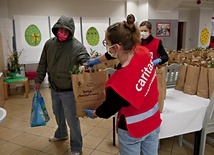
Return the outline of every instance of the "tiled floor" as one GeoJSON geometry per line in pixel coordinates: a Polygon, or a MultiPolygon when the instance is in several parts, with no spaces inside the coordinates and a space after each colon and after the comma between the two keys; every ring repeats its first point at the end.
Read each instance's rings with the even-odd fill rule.
{"type": "MultiPolygon", "coordinates": [[[[56,129],[56,125],[51,106],[50,90],[46,88],[40,90],[44,98],[48,112],[51,118],[47,125],[42,127],[30,127],[30,116],[32,100],[32,96],[35,94],[33,90],[30,91],[29,98],[24,98],[22,91],[18,90],[14,91],[9,97],[4,106],[7,112],[7,116],[4,122],[0,126],[0,155],[66,155],[70,154],[69,145],[69,140],[52,143],[48,141],[48,137],[52,135],[56,129]]],[[[112,146],[112,118],[108,119],[98,119],[92,120],[88,118],[80,118],[81,122],[81,126],[83,138],[83,155],[119,155],[118,146],[118,142],[116,142],[116,146],[112,146]]],[[[159,155],[192,155],[194,151],[185,145],[181,146],[183,147],[178,146],[177,137],[174,137],[166,139],[160,140],[160,144],[159,155]]],[[[206,144],[206,150],[205,155],[214,155],[214,145],[206,144]]],[[[189,134],[184,137],[193,142],[193,134],[189,134]]]]}

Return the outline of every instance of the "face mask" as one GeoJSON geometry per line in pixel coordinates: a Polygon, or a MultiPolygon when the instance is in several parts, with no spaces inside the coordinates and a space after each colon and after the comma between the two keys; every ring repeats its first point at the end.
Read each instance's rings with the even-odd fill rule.
{"type": "Polygon", "coordinates": [[[68,36],[63,33],[62,34],[59,30],[57,33],[57,35],[59,40],[61,41],[65,41],[66,40],[68,36]]]}
{"type": "Polygon", "coordinates": [[[111,52],[110,54],[110,48],[111,48],[115,45],[110,46],[106,45],[106,49],[109,55],[114,58],[117,58],[117,52],[112,54],[111,52]]]}
{"type": "Polygon", "coordinates": [[[141,38],[146,39],[147,39],[150,34],[148,33],[150,32],[140,32],[141,38]]]}

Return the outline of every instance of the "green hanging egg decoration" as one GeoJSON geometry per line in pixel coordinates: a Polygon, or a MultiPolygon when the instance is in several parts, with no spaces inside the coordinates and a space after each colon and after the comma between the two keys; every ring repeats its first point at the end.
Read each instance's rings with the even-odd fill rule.
{"type": "Polygon", "coordinates": [[[94,46],[95,46],[99,43],[100,37],[98,32],[96,28],[95,27],[91,27],[87,30],[86,35],[86,39],[89,45],[94,46]]]}
{"type": "Polygon", "coordinates": [[[36,46],[40,44],[41,40],[41,33],[39,29],[36,25],[32,24],[28,26],[25,31],[25,39],[27,43],[31,46],[36,46]]]}

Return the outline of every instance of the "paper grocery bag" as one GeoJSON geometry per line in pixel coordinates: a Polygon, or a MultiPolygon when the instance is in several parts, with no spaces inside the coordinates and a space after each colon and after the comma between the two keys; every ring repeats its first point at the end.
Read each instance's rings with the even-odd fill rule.
{"type": "Polygon", "coordinates": [[[197,96],[205,98],[208,98],[209,94],[208,83],[208,68],[202,67],[201,67],[198,81],[197,94],[197,96]]]}
{"type": "Polygon", "coordinates": [[[157,68],[156,71],[157,78],[158,84],[159,98],[158,96],[159,107],[159,111],[162,112],[164,105],[164,101],[166,93],[166,88],[165,73],[165,68],[163,67],[161,68],[157,68]]]}
{"type": "Polygon", "coordinates": [[[209,91],[209,98],[211,98],[212,93],[214,90],[214,68],[208,68],[208,77],[209,91]]]}
{"type": "Polygon", "coordinates": [[[76,116],[78,117],[82,117],[86,115],[82,110],[83,108],[90,109],[95,109],[100,105],[102,104],[105,98],[105,92],[104,94],[105,85],[108,79],[108,75],[107,71],[99,71],[95,72],[85,72],[78,74],[72,74],[71,77],[74,95],[76,106],[76,116]]]}
{"type": "Polygon", "coordinates": [[[187,94],[194,95],[196,95],[198,82],[199,75],[200,71],[200,67],[196,66],[188,65],[187,70],[186,77],[186,81],[184,85],[184,89],[183,92],[187,94]]]}
{"type": "Polygon", "coordinates": [[[104,70],[107,68],[115,68],[115,60],[113,59],[114,60],[109,60],[96,65],[94,65],[94,69],[95,71],[104,70]]]}
{"type": "Polygon", "coordinates": [[[180,71],[176,82],[175,89],[178,90],[183,91],[185,82],[186,81],[186,77],[187,65],[181,65],[180,71]]]}

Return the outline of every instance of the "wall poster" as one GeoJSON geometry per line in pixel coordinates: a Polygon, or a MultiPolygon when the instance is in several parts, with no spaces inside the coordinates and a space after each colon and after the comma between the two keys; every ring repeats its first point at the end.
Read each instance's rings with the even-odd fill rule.
{"type": "Polygon", "coordinates": [[[170,23],[157,23],[156,28],[156,36],[159,37],[169,37],[170,36],[170,32],[171,26],[170,28],[170,23]]]}
{"type": "Polygon", "coordinates": [[[23,51],[19,59],[21,64],[27,64],[38,63],[42,52],[43,47],[46,41],[50,38],[49,36],[48,17],[46,16],[24,16],[14,15],[14,16],[16,43],[17,50],[20,51],[23,49],[23,51]]]}

